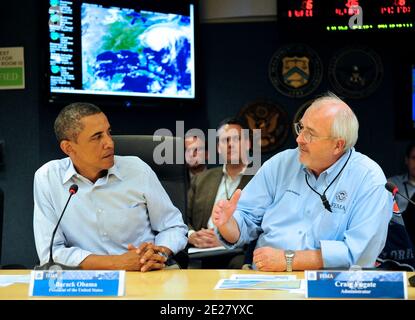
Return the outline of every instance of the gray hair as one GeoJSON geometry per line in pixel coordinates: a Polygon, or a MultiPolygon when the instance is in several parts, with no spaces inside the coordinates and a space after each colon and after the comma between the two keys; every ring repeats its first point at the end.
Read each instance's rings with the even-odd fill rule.
{"type": "Polygon", "coordinates": [[[331,136],[344,139],[345,141],[344,151],[348,150],[355,146],[358,136],[359,123],[356,116],[352,110],[345,102],[332,92],[327,92],[327,93],[313,101],[313,107],[318,108],[317,103],[326,102],[330,102],[334,105],[342,105],[345,107],[335,113],[331,129],[331,136]]]}
{"type": "Polygon", "coordinates": [[[99,107],[95,106],[94,104],[81,102],[77,102],[66,106],[61,110],[56,119],[54,123],[54,129],[57,140],[60,142],[63,140],[69,140],[76,141],[79,134],[83,129],[83,125],[80,120],[84,117],[97,114],[102,112],[99,107]]]}

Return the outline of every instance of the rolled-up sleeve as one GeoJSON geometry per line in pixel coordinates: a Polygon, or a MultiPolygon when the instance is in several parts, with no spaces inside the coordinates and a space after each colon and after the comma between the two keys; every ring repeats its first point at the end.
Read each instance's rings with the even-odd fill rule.
{"type": "Polygon", "coordinates": [[[324,266],[325,268],[344,267],[349,267],[353,265],[370,268],[374,266],[375,261],[385,244],[388,229],[388,225],[392,215],[393,200],[391,195],[385,189],[383,184],[370,188],[370,184],[365,184],[369,186],[366,190],[361,190],[360,195],[354,203],[352,210],[352,214],[345,232],[343,241],[335,241],[321,240],[320,242],[324,266]]]}
{"type": "Polygon", "coordinates": [[[275,176],[270,167],[269,163],[265,163],[242,191],[241,197],[238,203],[237,208],[233,216],[235,219],[239,228],[240,236],[236,243],[232,244],[227,241],[217,233],[224,246],[231,249],[242,246],[258,238],[258,236],[262,231],[261,225],[263,217],[268,207],[273,202],[275,191],[275,183],[273,183],[275,176]]]}

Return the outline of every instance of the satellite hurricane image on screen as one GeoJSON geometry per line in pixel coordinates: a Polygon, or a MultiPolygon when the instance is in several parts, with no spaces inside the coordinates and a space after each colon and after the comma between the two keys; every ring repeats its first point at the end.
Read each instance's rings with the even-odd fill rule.
{"type": "Polygon", "coordinates": [[[147,94],[151,96],[179,96],[185,98],[194,96],[192,47],[193,39],[193,32],[190,16],[146,11],[136,11],[124,8],[106,8],[99,5],[83,3],[81,8],[82,28],[82,84],[84,90],[116,92],[133,92],[147,94]]]}

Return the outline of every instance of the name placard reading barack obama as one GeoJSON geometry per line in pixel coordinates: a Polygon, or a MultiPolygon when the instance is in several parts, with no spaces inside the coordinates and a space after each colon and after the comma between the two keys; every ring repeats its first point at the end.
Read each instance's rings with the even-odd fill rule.
{"type": "Polygon", "coordinates": [[[47,271],[32,271],[29,289],[29,296],[123,296],[125,293],[125,271],[112,271],[107,270],[91,271],[79,271],[49,270],[47,271]]]}
{"type": "Polygon", "coordinates": [[[406,272],[384,271],[370,271],[361,270],[357,271],[306,271],[305,275],[307,287],[306,293],[306,297],[311,298],[357,298],[372,299],[376,298],[399,299],[407,299],[407,281],[406,272]]]}

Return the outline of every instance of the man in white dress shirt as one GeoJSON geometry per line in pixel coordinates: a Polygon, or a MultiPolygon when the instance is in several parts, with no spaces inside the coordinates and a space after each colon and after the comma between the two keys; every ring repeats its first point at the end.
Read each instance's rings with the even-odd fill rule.
{"type": "Polygon", "coordinates": [[[53,246],[53,257],[55,262],[83,269],[116,269],[146,271],[164,268],[167,258],[183,249],[187,242],[187,227],[184,223],[180,211],[174,206],[154,173],[149,166],[137,157],[129,156],[115,156],[110,124],[105,114],[95,105],[87,103],[74,103],[65,107],[58,116],[55,122],[55,133],[62,150],[68,157],[63,159],[50,161],[37,170],[34,179],[34,232],[37,251],[41,264],[48,262],[50,237],[69,195],[68,189],[73,183],[79,186],[78,192],[72,197],[57,231],[53,246]]]}

